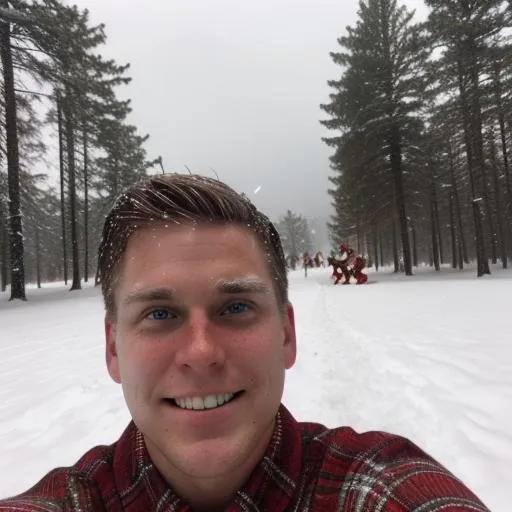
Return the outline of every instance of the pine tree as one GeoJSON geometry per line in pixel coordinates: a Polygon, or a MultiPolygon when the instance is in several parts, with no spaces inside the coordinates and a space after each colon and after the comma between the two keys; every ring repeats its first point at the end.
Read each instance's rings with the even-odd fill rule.
{"type": "Polygon", "coordinates": [[[277,229],[280,235],[283,245],[284,252],[288,256],[290,260],[296,261],[301,253],[312,250],[311,233],[308,222],[302,215],[293,213],[291,210],[287,210],[286,214],[280,218],[277,224],[277,229]]]}
{"type": "Polygon", "coordinates": [[[421,27],[412,23],[413,14],[394,0],[369,0],[360,2],[359,20],[355,27],[347,27],[348,35],[337,40],[344,51],[331,53],[332,60],[344,68],[341,80],[327,82],[336,90],[331,96],[331,103],[321,106],[332,118],[322,122],[328,129],[341,130],[343,136],[325,140],[338,149],[332,159],[342,171],[345,189],[348,182],[359,189],[350,189],[345,195],[349,195],[352,208],[364,210],[356,215],[356,230],[361,231],[361,216],[373,217],[372,224],[366,225],[366,231],[371,233],[376,227],[377,220],[385,212],[390,220],[396,216],[398,220],[405,274],[412,275],[408,219],[406,203],[407,197],[404,181],[404,169],[408,154],[407,141],[411,134],[422,129],[419,115],[424,103],[426,82],[424,74],[424,67],[428,54],[421,27]],[[364,213],[371,197],[378,198],[381,191],[384,195],[381,201],[373,202],[373,211],[364,213]],[[393,203],[394,213],[387,210],[390,199],[393,203]],[[345,174],[352,174],[354,178],[350,179],[345,174]]]}
{"type": "Polygon", "coordinates": [[[492,39],[510,23],[510,13],[504,0],[484,0],[476,2],[453,0],[426,0],[427,5],[432,8],[429,18],[428,26],[433,37],[438,43],[443,45],[443,52],[440,62],[446,76],[458,85],[458,102],[462,121],[475,234],[477,261],[477,275],[481,276],[490,273],[485,236],[484,219],[488,220],[488,236],[493,238],[494,232],[484,150],[482,101],[483,94],[481,82],[486,60],[487,51],[492,39]]]}
{"type": "MultiPolygon", "coordinates": [[[[10,300],[18,299],[26,300],[25,289],[24,262],[22,215],[20,201],[19,178],[20,171],[18,137],[14,68],[11,44],[11,24],[8,18],[2,18],[0,22],[0,56],[2,65],[4,98],[8,180],[8,193],[10,253],[11,287],[10,300]]],[[[0,0],[0,7],[8,11],[10,7],[8,0],[0,0]]]]}
{"type": "Polygon", "coordinates": [[[24,269],[22,225],[22,210],[27,216],[25,220],[28,270],[30,277],[63,273],[67,281],[67,240],[70,239],[73,269],[72,290],[80,287],[80,259],[84,264],[84,277],[88,278],[89,258],[89,241],[97,238],[103,218],[94,207],[100,205],[103,213],[112,199],[112,179],[121,189],[145,174],[148,168],[158,162],[147,160],[144,144],[148,137],[137,135],[137,129],[126,122],[130,110],[129,101],[118,101],[114,88],[130,82],[125,73],[129,66],[116,64],[113,60],[106,60],[96,53],[106,37],[103,25],[90,26],[88,11],[63,4],[56,0],[0,0],[0,28],[4,29],[1,36],[11,44],[2,44],[4,63],[4,90],[10,101],[4,101],[6,118],[16,121],[16,131],[10,123],[5,138],[0,130],[0,141],[9,152],[9,173],[4,181],[0,173],[0,184],[5,190],[0,207],[0,252],[3,287],[7,284],[6,257],[10,258],[11,272],[16,272],[20,286],[12,286],[13,293],[20,289],[24,292],[24,269]],[[43,155],[45,147],[36,140],[36,129],[41,121],[30,107],[34,98],[48,96],[47,89],[52,89],[52,107],[45,120],[54,125],[59,141],[59,165],[61,173],[61,211],[59,216],[54,209],[46,215],[41,207],[41,219],[47,219],[48,228],[33,221],[38,217],[27,193],[55,206],[58,202],[53,191],[45,190],[39,176],[35,183],[31,174],[31,154],[43,155]],[[45,272],[44,250],[48,247],[57,252],[53,242],[44,237],[56,237],[57,244],[62,239],[64,262],[45,272]],[[26,91],[21,81],[27,75],[42,91],[26,91]],[[84,230],[83,257],[78,242],[80,229],[84,230]],[[56,234],[54,222],[61,221],[61,235],[56,234]],[[7,232],[11,233],[11,242],[7,245],[4,239],[7,232]],[[12,223],[9,230],[4,229],[7,218],[12,223]],[[6,211],[8,203],[18,214],[6,211]],[[13,195],[15,201],[7,200],[7,193],[13,195]]]}

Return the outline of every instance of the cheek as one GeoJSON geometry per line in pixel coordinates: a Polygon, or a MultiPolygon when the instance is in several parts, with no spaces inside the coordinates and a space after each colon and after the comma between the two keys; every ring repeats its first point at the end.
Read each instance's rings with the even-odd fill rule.
{"type": "Polygon", "coordinates": [[[255,330],[248,335],[244,336],[236,346],[238,359],[243,360],[248,369],[252,373],[257,369],[258,372],[265,371],[271,371],[277,366],[282,366],[284,360],[283,349],[284,331],[278,327],[270,328],[267,325],[255,330]]]}
{"type": "Polygon", "coordinates": [[[160,342],[153,340],[149,342],[142,340],[137,340],[123,346],[119,353],[119,358],[121,378],[126,382],[129,381],[134,385],[142,385],[149,384],[156,381],[165,371],[169,366],[169,355],[164,353],[165,346],[160,342]]]}

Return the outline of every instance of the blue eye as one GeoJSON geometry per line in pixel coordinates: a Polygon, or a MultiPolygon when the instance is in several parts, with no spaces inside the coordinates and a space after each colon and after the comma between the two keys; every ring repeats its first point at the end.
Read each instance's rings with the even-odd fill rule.
{"type": "Polygon", "coordinates": [[[147,316],[150,320],[158,320],[160,321],[169,319],[171,316],[169,310],[165,309],[155,309],[150,312],[147,316]]]}
{"type": "Polygon", "coordinates": [[[225,310],[224,308],[223,314],[228,314],[228,315],[244,313],[248,310],[248,305],[242,302],[237,302],[232,304],[230,304],[225,310]]]}

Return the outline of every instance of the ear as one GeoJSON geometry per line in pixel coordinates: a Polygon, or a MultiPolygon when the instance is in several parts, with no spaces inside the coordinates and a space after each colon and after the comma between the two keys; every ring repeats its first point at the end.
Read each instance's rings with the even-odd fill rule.
{"type": "Polygon", "coordinates": [[[116,327],[112,318],[107,315],[104,322],[105,331],[106,351],[106,362],[109,374],[116,383],[121,383],[116,343],[116,327]]]}
{"type": "Polygon", "coordinates": [[[290,369],[294,365],[296,358],[296,337],[294,315],[294,310],[292,304],[288,302],[285,306],[284,317],[284,355],[284,363],[285,369],[290,369]]]}

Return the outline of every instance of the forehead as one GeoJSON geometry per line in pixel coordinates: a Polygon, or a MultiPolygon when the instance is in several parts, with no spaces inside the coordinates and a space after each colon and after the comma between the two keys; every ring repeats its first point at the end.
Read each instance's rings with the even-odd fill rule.
{"type": "Polygon", "coordinates": [[[126,253],[145,250],[150,246],[160,248],[166,245],[174,249],[174,254],[182,250],[191,256],[202,251],[215,251],[221,253],[234,254],[240,257],[264,257],[262,245],[255,234],[248,229],[240,225],[206,224],[170,224],[158,223],[153,226],[137,230],[130,238],[127,245],[126,253]]]}
{"type": "Polygon", "coordinates": [[[162,223],[149,228],[140,229],[131,236],[128,242],[121,266],[120,285],[125,288],[136,281],[146,280],[149,284],[170,276],[178,283],[182,280],[189,284],[193,280],[240,277],[249,274],[271,279],[268,265],[270,260],[257,236],[246,228],[236,225],[189,224],[179,225],[162,223]]]}

